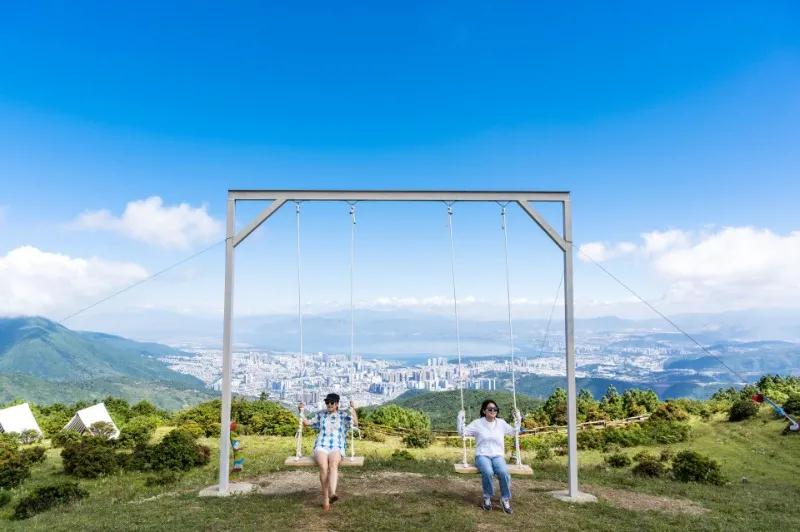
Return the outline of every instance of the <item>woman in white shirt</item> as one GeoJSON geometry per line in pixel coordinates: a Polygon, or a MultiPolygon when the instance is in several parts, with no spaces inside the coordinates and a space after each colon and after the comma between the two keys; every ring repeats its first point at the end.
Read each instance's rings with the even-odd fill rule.
{"type": "Polygon", "coordinates": [[[464,428],[465,414],[463,410],[459,412],[458,423],[459,433],[464,436],[475,436],[475,464],[482,477],[483,499],[482,509],[491,510],[494,491],[492,476],[497,476],[500,486],[502,508],[507,513],[512,513],[510,502],[511,496],[511,477],[504,456],[504,445],[506,436],[515,434],[515,428],[502,419],[498,418],[499,408],[493,400],[487,399],[482,404],[480,412],[481,417],[473,421],[464,428]]]}

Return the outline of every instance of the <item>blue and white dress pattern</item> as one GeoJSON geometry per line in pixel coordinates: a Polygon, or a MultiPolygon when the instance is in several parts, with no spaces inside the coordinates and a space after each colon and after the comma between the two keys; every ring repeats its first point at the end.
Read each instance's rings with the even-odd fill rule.
{"type": "Polygon", "coordinates": [[[313,428],[319,431],[314,446],[315,451],[319,449],[328,452],[339,450],[343,455],[347,446],[347,434],[352,424],[352,418],[350,414],[346,412],[339,411],[332,413],[325,411],[317,413],[314,419],[310,424],[313,428]]]}

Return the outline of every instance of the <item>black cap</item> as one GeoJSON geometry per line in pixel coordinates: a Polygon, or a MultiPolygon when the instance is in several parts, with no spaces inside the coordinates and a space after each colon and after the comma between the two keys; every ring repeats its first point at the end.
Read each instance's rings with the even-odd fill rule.
{"type": "Polygon", "coordinates": [[[334,393],[330,393],[325,397],[324,402],[330,402],[339,403],[340,401],[340,397],[338,394],[334,393]]]}

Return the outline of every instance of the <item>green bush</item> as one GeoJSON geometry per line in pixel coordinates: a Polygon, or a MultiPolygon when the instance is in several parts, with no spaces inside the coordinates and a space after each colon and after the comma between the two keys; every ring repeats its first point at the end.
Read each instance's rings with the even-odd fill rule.
{"type": "Polygon", "coordinates": [[[179,428],[171,431],[157,445],[140,445],[136,447],[129,461],[126,465],[130,468],[142,471],[183,470],[188,470],[193,467],[207,464],[210,460],[210,449],[206,446],[198,444],[194,436],[188,431],[179,428]]]}
{"type": "Polygon", "coordinates": [[[641,425],[643,433],[643,444],[647,445],[666,444],[673,444],[686,441],[690,438],[691,432],[691,428],[689,424],[678,421],[655,421],[649,420],[641,425]]]}
{"type": "Polygon", "coordinates": [[[392,428],[429,431],[431,427],[430,418],[425,414],[419,411],[402,407],[392,404],[386,404],[362,415],[362,421],[377,425],[381,425],[392,428]]]}
{"type": "Polygon", "coordinates": [[[46,449],[42,446],[34,446],[19,450],[20,457],[24,463],[30,467],[36,464],[44,462],[46,458],[46,449]]]}
{"type": "Polygon", "coordinates": [[[543,447],[545,448],[540,448],[536,450],[535,459],[541,461],[549,460],[553,458],[554,453],[550,447],[543,447]]]}
{"type": "Polygon", "coordinates": [[[57,506],[68,504],[81,499],[87,496],[88,492],[83,489],[75,482],[62,482],[54,484],[38,487],[30,493],[19,500],[14,509],[13,519],[19,520],[26,519],[57,506]]]}
{"type": "Polygon", "coordinates": [[[200,437],[205,436],[206,432],[200,424],[193,420],[189,420],[179,425],[178,428],[188,431],[191,434],[196,438],[200,437]]]}
{"type": "Polygon", "coordinates": [[[653,421],[686,421],[689,417],[688,413],[678,404],[674,402],[667,402],[659,405],[652,413],[649,419],[653,421]]]}
{"type": "MultiPolygon", "coordinates": [[[[361,433],[361,437],[366,440],[381,443],[386,441],[386,435],[379,430],[373,425],[363,425],[360,427],[361,433]]],[[[458,438],[458,439],[460,443],[460,438],[458,438]]]]}
{"type": "Polygon", "coordinates": [[[433,438],[432,433],[428,430],[414,430],[406,434],[402,439],[403,443],[410,448],[428,448],[433,442],[433,438]]]}
{"type": "Polygon", "coordinates": [[[55,448],[61,448],[65,447],[69,444],[72,444],[80,442],[82,438],[81,434],[75,431],[71,430],[62,430],[55,434],[51,438],[51,446],[55,448]]]}
{"type": "Polygon", "coordinates": [[[10,502],[12,498],[11,494],[7,491],[3,490],[0,490],[0,508],[4,507],[10,502]]]}
{"type": "Polygon", "coordinates": [[[631,463],[631,458],[627,454],[623,453],[614,453],[605,457],[605,461],[610,467],[615,468],[621,468],[628,467],[631,463]]]}
{"type": "Polygon", "coordinates": [[[115,436],[117,431],[112,423],[103,421],[100,421],[93,424],[89,427],[88,431],[92,436],[109,440],[115,436]]]}
{"type": "Polygon", "coordinates": [[[85,437],[75,443],[69,443],[63,448],[61,455],[65,473],[81,478],[94,478],[115,473],[118,469],[118,459],[112,442],[102,437],[85,437]]]}
{"type": "Polygon", "coordinates": [[[28,429],[20,433],[19,438],[20,443],[24,445],[29,445],[37,442],[41,440],[43,436],[36,430],[32,429],[28,429]]]}
{"type": "Polygon", "coordinates": [[[154,434],[159,422],[159,418],[155,416],[137,416],[128,421],[121,430],[118,440],[119,445],[125,447],[134,447],[137,445],[148,443],[151,438],[154,434]]]}
{"type": "Polygon", "coordinates": [[[2,458],[3,451],[12,450],[16,451],[19,446],[19,437],[17,433],[0,433],[0,458],[2,458]]]}
{"type": "Polygon", "coordinates": [[[791,415],[800,415],[800,393],[794,393],[789,395],[787,400],[783,403],[783,408],[785,412],[791,415]]]}
{"type": "Polygon", "coordinates": [[[192,421],[198,424],[203,429],[205,437],[218,437],[220,433],[220,419],[221,401],[217,399],[210,401],[204,402],[186,410],[181,411],[175,416],[176,424],[180,426],[192,421]]]}
{"type": "Polygon", "coordinates": [[[721,485],[725,483],[725,478],[722,474],[720,464],[713,459],[691,450],[687,450],[678,453],[673,459],[672,472],[675,479],[684,482],[688,482],[692,481],[717,485],[721,485]]]}
{"type": "Polygon", "coordinates": [[[666,466],[656,458],[651,456],[640,457],[632,471],[634,475],[646,477],[662,477],[667,471],[666,466]]]}
{"type": "Polygon", "coordinates": [[[30,466],[25,462],[16,450],[11,452],[6,452],[0,462],[0,489],[8,489],[17,487],[25,481],[30,475],[30,466]]]}
{"type": "Polygon", "coordinates": [[[667,448],[663,448],[665,449],[662,449],[659,455],[659,460],[663,462],[670,462],[674,457],[674,453],[671,449],[667,448]]]}
{"type": "Polygon", "coordinates": [[[408,451],[404,449],[395,449],[390,457],[394,460],[405,461],[412,461],[416,458],[408,451]]]}
{"type": "Polygon", "coordinates": [[[756,416],[758,412],[758,405],[749,398],[743,398],[734,402],[731,406],[729,412],[728,420],[732,422],[741,421],[756,416]]]}

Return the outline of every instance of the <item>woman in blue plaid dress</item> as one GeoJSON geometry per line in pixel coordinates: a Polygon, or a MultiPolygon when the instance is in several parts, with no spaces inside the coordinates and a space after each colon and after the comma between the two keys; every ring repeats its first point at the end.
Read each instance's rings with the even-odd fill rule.
{"type": "Polygon", "coordinates": [[[342,457],[345,453],[347,445],[347,434],[356,418],[354,401],[349,401],[350,412],[339,412],[339,404],[340,398],[338,394],[330,393],[325,399],[326,410],[317,413],[312,422],[303,418],[304,424],[317,430],[318,434],[314,445],[313,456],[319,468],[323,505],[325,511],[330,510],[330,504],[339,499],[336,493],[338,478],[338,467],[342,457]]]}

